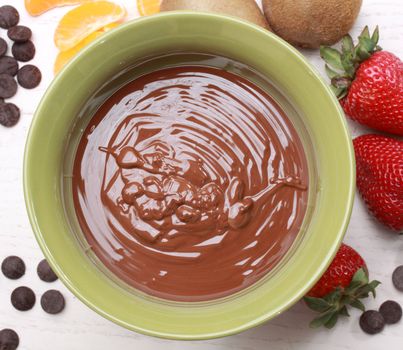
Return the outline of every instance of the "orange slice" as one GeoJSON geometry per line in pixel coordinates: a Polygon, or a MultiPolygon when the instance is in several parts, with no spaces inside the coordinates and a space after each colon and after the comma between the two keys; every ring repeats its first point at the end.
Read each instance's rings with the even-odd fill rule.
{"type": "Polygon", "coordinates": [[[115,22],[104,27],[99,30],[92,33],[74,47],[66,51],[61,51],[58,55],[55,62],[54,69],[54,74],[57,74],[72,58],[84,48],[96,39],[101,36],[108,31],[116,27],[117,25],[115,22]]]}
{"type": "Polygon", "coordinates": [[[91,2],[85,3],[68,12],[61,20],[55,32],[54,40],[56,45],[61,51],[65,51],[75,46],[90,34],[111,23],[122,21],[126,14],[126,10],[121,6],[108,1],[95,1],[91,2]]]}
{"type": "Polygon", "coordinates": [[[138,11],[141,16],[146,16],[154,14],[159,13],[161,0],[137,0],[137,5],[138,11]]]}
{"type": "Polygon", "coordinates": [[[54,8],[69,5],[75,5],[93,0],[25,0],[25,6],[28,13],[33,16],[37,16],[42,14],[47,11],[54,8]]]}

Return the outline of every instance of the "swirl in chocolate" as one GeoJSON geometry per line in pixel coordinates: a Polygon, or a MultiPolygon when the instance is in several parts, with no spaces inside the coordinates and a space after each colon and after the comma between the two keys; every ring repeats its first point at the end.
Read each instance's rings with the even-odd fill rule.
{"type": "Polygon", "coordinates": [[[301,142],[292,124],[268,94],[250,82],[234,74],[217,69],[202,67],[181,67],[162,70],[141,77],[122,88],[106,101],[93,118],[80,143],[74,167],[73,192],[77,214],[84,233],[94,252],[111,271],[130,285],[152,295],[177,301],[202,301],[229,295],[254,283],[274,267],[287,251],[297,235],[306,211],[308,176],[306,160],[301,142]]]}

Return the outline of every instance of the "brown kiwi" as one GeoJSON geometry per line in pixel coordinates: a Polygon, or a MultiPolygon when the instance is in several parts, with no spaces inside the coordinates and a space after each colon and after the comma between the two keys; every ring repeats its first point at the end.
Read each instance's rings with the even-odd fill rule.
{"type": "Polygon", "coordinates": [[[238,17],[258,25],[269,30],[269,26],[263,14],[254,0],[177,0],[163,0],[161,4],[161,11],[167,11],[184,10],[205,12],[218,13],[238,17]]]}
{"type": "Polygon", "coordinates": [[[362,0],[262,0],[264,13],[273,31],[278,35],[290,43],[297,46],[309,48],[317,48],[321,45],[331,45],[339,41],[344,35],[348,33],[355,21],[361,8],[362,0]]]}

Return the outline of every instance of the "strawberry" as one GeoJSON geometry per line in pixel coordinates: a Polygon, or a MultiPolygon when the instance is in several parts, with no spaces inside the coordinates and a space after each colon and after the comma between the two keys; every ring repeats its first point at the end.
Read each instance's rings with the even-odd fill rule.
{"type": "Polygon", "coordinates": [[[342,53],[330,47],[321,47],[321,56],[327,62],[326,71],[332,82],[332,88],[339,100],[346,114],[356,121],[360,123],[375,129],[392,133],[403,136],[403,62],[392,53],[383,50],[377,45],[379,40],[378,26],[371,37],[366,26],[359,38],[359,43],[355,46],[350,35],[345,36],[342,41],[342,53]]]}
{"type": "Polygon", "coordinates": [[[353,142],[356,156],[357,176],[357,187],[369,209],[378,220],[390,228],[403,233],[403,141],[379,135],[370,134],[356,138],[353,142]]]}
{"type": "Polygon", "coordinates": [[[365,307],[360,299],[368,297],[371,292],[375,298],[375,288],[381,283],[377,281],[369,282],[368,271],[364,260],[355,250],[346,244],[342,244],[331,264],[322,277],[304,298],[305,301],[309,308],[321,314],[310,323],[313,328],[324,326],[331,329],[337,322],[339,315],[349,316],[347,306],[349,305],[365,312],[365,307]]]}

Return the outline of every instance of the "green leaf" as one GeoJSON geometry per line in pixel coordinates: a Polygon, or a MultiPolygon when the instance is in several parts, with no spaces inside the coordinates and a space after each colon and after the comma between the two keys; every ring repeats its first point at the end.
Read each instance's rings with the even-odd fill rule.
{"type": "Polygon", "coordinates": [[[331,306],[327,301],[321,298],[317,298],[311,297],[306,296],[305,298],[304,296],[304,300],[309,308],[315,311],[322,313],[328,310],[331,306]]]}
{"type": "Polygon", "coordinates": [[[325,69],[327,76],[331,79],[332,79],[339,76],[339,73],[338,73],[330,68],[327,64],[325,65],[325,69]]]}
{"type": "Polygon", "coordinates": [[[339,316],[337,312],[335,312],[332,316],[324,325],[327,329],[330,329],[334,327],[337,322],[338,318],[338,316],[339,316]]]}
{"type": "Polygon", "coordinates": [[[355,66],[354,64],[353,53],[350,51],[342,54],[341,59],[342,64],[345,71],[349,77],[353,78],[355,74],[355,66]]]}
{"type": "Polygon", "coordinates": [[[379,26],[377,25],[372,35],[371,39],[374,44],[377,45],[379,41],[379,26]]]}
{"type": "Polygon", "coordinates": [[[345,305],[339,310],[339,314],[345,316],[349,317],[350,316],[348,312],[347,307],[345,305]]]}
{"type": "Polygon", "coordinates": [[[364,37],[360,37],[359,40],[360,45],[368,52],[371,53],[373,52],[376,46],[376,44],[369,38],[364,37]]]}
{"type": "Polygon", "coordinates": [[[354,298],[355,297],[353,297],[349,295],[343,295],[341,299],[340,300],[340,305],[349,305],[354,298]]]}
{"type": "Polygon", "coordinates": [[[364,312],[365,312],[365,307],[363,303],[358,299],[354,299],[350,304],[351,306],[360,310],[364,312]]]}
{"type": "Polygon", "coordinates": [[[346,96],[348,92],[348,90],[346,89],[337,88],[332,85],[330,86],[332,90],[336,97],[340,100],[346,96]]]}
{"type": "Polygon", "coordinates": [[[338,97],[337,95],[338,100],[341,100],[345,98],[348,94],[348,89],[343,89],[341,93],[340,93],[338,97]]]}
{"type": "Polygon", "coordinates": [[[362,285],[368,284],[369,280],[368,274],[364,268],[359,268],[361,269],[357,270],[352,279],[352,282],[358,282],[362,285]]]}
{"type": "Polygon", "coordinates": [[[320,54],[327,64],[329,64],[332,68],[340,70],[343,70],[343,66],[341,62],[341,55],[339,51],[330,47],[321,46],[320,50],[320,54]]]}
{"type": "Polygon", "coordinates": [[[363,283],[360,281],[351,281],[349,285],[345,290],[346,294],[354,294],[361,286],[362,288],[363,283]]]}
{"type": "Polygon", "coordinates": [[[370,34],[368,26],[365,26],[359,37],[360,38],[366,38],[370,39],[370,34]]]}
{"type": "Polygon", "coordinates": [[[358,45],[355,50],[356,56],[359,58],[360,62],[361,62],[369,58],[371,55],[363,46],[359,45],[358,45]]]}
{"type": "Polygon", "coordinates": [[[352,52],[354,48],[354,44],[351,35],[347,34],[342,39],[342,51],[343,53],[352,52]]]}
{"type": "Polygon", "coordinates": [[[381,283],[380,281],[374,280],[360,288],[357,294],[358,294],[359,297],[368,297],[371,292],[372,294],[375,299],[376,295],[376,289],[381,283]]]}
{"type": "Polygon", "coordinates": [[[330,305],[334,305],[336,303],[340,300],[342,292],[341,294],[341,288],[338,287],[332,292],[326,295],[324,298],[330,305]]]}
{"type": "Polygon", "coordinates": [[[313,328],[318,328],[326,324],[333,316],[335,312],[336,311],[332,310],[316,318],[312,321],[311,320],[310,327],[313,328]]]}

